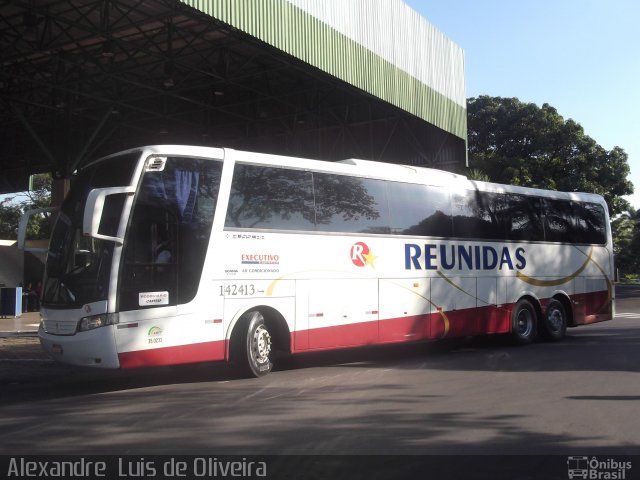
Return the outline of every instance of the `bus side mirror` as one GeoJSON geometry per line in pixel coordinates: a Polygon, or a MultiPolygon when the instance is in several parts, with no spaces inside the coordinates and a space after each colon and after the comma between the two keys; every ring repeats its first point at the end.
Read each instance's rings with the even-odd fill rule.
{"type": "Polygon", "coordinates": [[[122,245],[124,241],[121,237],[99,234],[100,223],[103,215],[105,200],[107,196],[121,194],[135,194],[135,187],[128,186],[126,187],[114,187],[94,189],[89,192],[86,202],[83,220],[83,235],[94,238],[115,242],[122,245]]]}
{"type": "Polygon", "coordinates": [[[37,214],[46,213],[50,213],[55,212],[60,209],[57,207],[49,207],[45,208],[42,208],[30,210],[27,211],[21,216],[18,229],[18,236],[17,243],[18,249],[29,252],[47,252],[48,248],[43,248],[25,247],[27,229],[30,217],[37,214]]]}

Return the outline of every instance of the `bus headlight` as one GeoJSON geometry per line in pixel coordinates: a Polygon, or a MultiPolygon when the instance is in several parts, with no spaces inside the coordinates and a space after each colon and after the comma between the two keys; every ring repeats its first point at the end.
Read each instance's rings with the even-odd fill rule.
{"type": "Polygon", "coordinates": [[[79,327],[79,332],[92,330],[101,327],[118,323],[118,313],[104,314],[96,315],[92,316],[84,317],[80,320],[79,327]]]}

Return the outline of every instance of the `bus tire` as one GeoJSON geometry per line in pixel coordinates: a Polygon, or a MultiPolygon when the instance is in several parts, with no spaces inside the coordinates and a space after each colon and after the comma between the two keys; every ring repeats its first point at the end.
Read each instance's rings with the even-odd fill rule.
{"type": "Polygon", "coordinates": [[[558,299],[552,299],[549,303],[547,307],[541,323],[541,334],[546,340],[555,341],[562,339],[565,335],[567,327],[567,316],[565,307],[558,299]]]}
{"type": "Polygon", "coordinates": [[[243,371],[249,376],[260,377],[268,374],[273,369],[273,351],[272,336],[262,314],[258,311],[251,311],[246,314],[247,320],[241,333],[238,352],[236,352],[240,358],[240,365],[243,371]]]}
{"type": "Polygon", "coordinates": [[[511,334],[514,342],[518,345],[524,345],[532,343],[536,337],[537,313],[533,304],[528,299],[520,299],[515,306],[512,315],[512,325],[511,334]]]}

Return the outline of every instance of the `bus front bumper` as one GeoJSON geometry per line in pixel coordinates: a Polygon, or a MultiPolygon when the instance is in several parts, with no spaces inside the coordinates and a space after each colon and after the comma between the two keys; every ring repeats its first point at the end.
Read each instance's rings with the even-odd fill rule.
{"type": "Polygon", "coordinates": [[[43,349],[55,360],[64,363],[81,366],[86,366],[102,368],[120,368],[114,334],[114,326],[110,325],[89,331],[76,333],[75,335],[53,335],[48,333],[40,326],[38,334],[43,349]]]}

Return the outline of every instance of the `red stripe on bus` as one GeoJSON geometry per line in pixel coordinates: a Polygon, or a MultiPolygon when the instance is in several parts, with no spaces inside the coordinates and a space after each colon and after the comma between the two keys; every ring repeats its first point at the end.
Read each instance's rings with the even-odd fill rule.
{"type": "Polygon", "coordinates": [[[185,345],[166,347],[118,353],[121,368],[132,368],[146,366],[154,366],[171,365],[211,361],[224,360],[225,356],[225,341],[216,341],[212,342],[208,342],[185,345]]]}
{"type": "MultiPolygon", "coordinates": [[[[514,304],[497,305],[451,311],[439,310],[431,313],[332,326],[292,332],[291,336],[293,352],[328,350],[380,344],[399,343],[433,339],[469,336],[496,333],[508,333],[511,328],[511,315],[514,304]]],[[[119,353],[121,368],[168,365],[223,360],[228,359],[226,341],[216,341],[119,353]]],[[[612,308],[608,290],[572,296],[574,321],[577,325],[612,319],[612,308]]],[[[541,305],[544,310],[550,299],[541,300],[541,305]]]]}
{"type": "Polygon", "coordinates": [[[398,343],[422,340],[476,335],[490,333],[506,333],[510,330],[511,318],[511,305],[507,305],[500,307],[490,306],[445,312],[438,312],[395,318],[324,327],[295,332],[293,340],[295,351],[316,350],[323,350],[389,343],[398,343]]]}
{"type": "MultiPolygon", "coordinates": [[[[472,336],[477,335],[508,333],[511,329],[511,316],[514,303],[498,306],[494,305],[450,311],[439,308],[433,313],[360,322],[350,324],[325,327],[293,332],[293,352],[316,350],[327,350],[388,343],[398,343],[432,339],[472,336]]],[[[575,325],[580,325],[612,319],[612,307],[607,290],[572,296],[573,308],[573,317],[575,325]]],[[[541,302],[543,310],[551,299],[546,299],[541,302]]]]}

